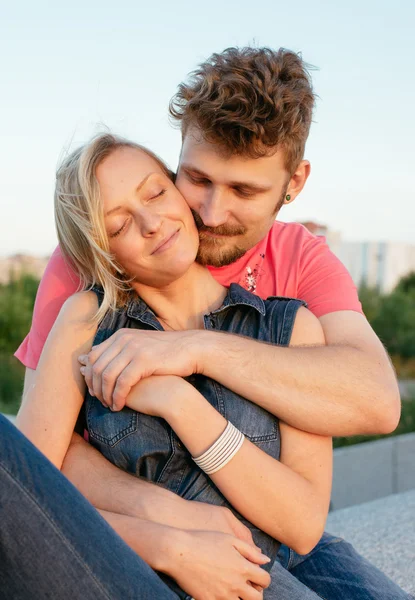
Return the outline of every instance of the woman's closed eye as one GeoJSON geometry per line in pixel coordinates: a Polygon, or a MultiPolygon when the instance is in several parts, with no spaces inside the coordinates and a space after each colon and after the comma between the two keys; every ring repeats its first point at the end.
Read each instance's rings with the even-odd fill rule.
{"type": "MultiPolygon", "coordinates": [[[[109,238],[113,238],[118,236],[125,231],[128,227],[130,223],[132,217],[128,217],[119,229],[113,232],[108,234],[109,238]]],[[[153,190],[149,193],[148,200],[149,201],[155,200],[161,197],[165,194],[167,190],[166,188],[162,188],[162,189],[153,190]]]]}
{"type": "Polygon", "coordinates": [[[119,235],[126,229],[129,224],[131,220],[130,218],[127,218],[124,222],[123,224],[118,230],[114,232],[109,234],[109,238],[113,238],[119,235]]]}
{"type": "Polygon", "coordinates": [[[153,191],[150,193],[149,200],[154,200],[161,197],[165,194],[166,190],[167,189],[163,188],[159,191],[153,191]]]}

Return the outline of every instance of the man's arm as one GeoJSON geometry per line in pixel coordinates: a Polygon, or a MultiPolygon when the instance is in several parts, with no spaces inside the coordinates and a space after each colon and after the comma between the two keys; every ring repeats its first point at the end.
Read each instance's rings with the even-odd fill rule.
{"type": "Polygon", "coordinates": [[[307,311],[300,311],[295,324],[290,347],[280,347],[228,333],[205,331],[168,332],[129,330],[120,330],[81,360],[87,367],[81,368],[88,384],[97,396],[117,410],[121,409],[132,386],[143,377],[171,374],[185,376],[195,372],[204,374],[268,410],[293,427],[316,434],[330,436],[388,433],[396,427],[399,420],[400,406],[399,390],[391,363],[382,345],[363,315],[352,311],[339,311],[320,317],[327,345],[323,347],[296,347],[297,330],[310,327],[315,322],[307,311]]]}
{"type": "MultiPolygon", "coordinates": [[[[400,413],[399,390],[391,363],[382,345],[363,315],[350,311],[342,311],[323,316],[319,319],[323,328],[327,345],[323,347],[296,347],[296,326],[289,348],[272,346],[238,336],[202,331],[197,342],[197,355],[201,356],[199,369],[206,375],[277,415],[291,426],[321,435],[341,436],[363,434],[389,433],[398,425],[400,413]]],[[[308,313],[304,312],[300,318],[307,318],[308,313]]]]}

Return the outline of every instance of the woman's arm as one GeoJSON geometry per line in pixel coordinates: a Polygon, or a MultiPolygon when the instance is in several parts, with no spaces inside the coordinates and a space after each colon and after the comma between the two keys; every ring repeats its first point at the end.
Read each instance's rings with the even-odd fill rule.
{"type": "MultiPolygon", "coordinates": [[[[315,546],[323,533],[329,506],[332,468],[332,439],[303,432],[281,423],[281,438],[282,450],[280,463],[246,439],[234,458],[223,468],[210,476],[212,480],[236,509],[259,528],[301,554],[306,554],[315,546]]],[[[225,429],[226,420],[193,388],[171,410],[167,410],[165,417],[174,430],[193,456],[198,456],[207,450],[225,429]]]]}
{"type": "Polygon", "coordinates": [[[212,531],[187,531],[119,514],[99,511],[105,519],[130,547],[154,569],[169,575],[189,594],[196,598],[211,598],[215,600],[222,598],[241,598],[248,600],[262,600],[262,588],[268,587],[270,582],[269,574],[259,566],[269,563],[269,559],[258,549],[234,536],[212,531]],[[260,591],[256,591],[251,584],[259,587],[260,591]]]}
{"type": "MultiPolygon", "coordinates": [[[[309,552],[319,540],[323,531],[328,511],[331,487],[332,449],[331,439],[300,431],[281,423],[282,450],[280,463],[246,439],[237,454],[223,469],[211,475],[212,480],[237,510],[257,526],[301,554],[309,552]]],[[[127,399],[127,404],[132,408],[165,418],[193,456],[199,456],[209,448],[225,429],[226,421],[189,383],[173,376],[154,376],[137,384],[127,399]]],[[[293,338],[294,344],[323,344],[324,338],[318,320],[306,310],[299,310],[293,338]]]]}
{"type": "Polygon", "coordinates": [[[16,425],[55,466],[60,469],[71,439],[78,414],[83,402],[85,390],[85,382],[79,371],[78,355],[91,349],[97,326],[91,324],[90,320],[97,310],[97,299],[93,292],[82,292],[70,297],[63,306],[46,342],[34,377],[25,388],[22,404],[17,417],[16,425]]]}

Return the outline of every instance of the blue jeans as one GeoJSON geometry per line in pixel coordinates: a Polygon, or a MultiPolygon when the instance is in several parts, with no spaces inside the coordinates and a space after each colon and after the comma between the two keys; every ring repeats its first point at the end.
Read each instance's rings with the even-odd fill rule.
{"type": "Polygon", "coordinates": [[[13,425],[0,414],[0,597],[5,599],[22,600],[58,599],[63,600],[133,600],[177,600],[177,596],[166,586],[152,569],[133,552],[77,490],[13,425]]]}
{"type": "Polygon", "coordinates": [[[313,551],[306,555],[300,556],[285,546],[281,547],[277,559],[271,571],[272,583],[264,595],[264,600],[363,600],[399,600],[413,598],[378,569],[355,551],[353,547],[343,539],[324,533],[323,537],[313,551]]]}

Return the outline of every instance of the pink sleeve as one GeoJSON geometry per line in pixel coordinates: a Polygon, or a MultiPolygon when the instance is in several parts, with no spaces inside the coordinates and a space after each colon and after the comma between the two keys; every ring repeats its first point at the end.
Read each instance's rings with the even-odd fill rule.
{"type": "Polygon", "coordinates": [[[304,243],[300,267],[300,276],[298,286],[298,297],[305,300],[309,308],[318,318],[326,314],[337,311],[350,310],[363,314],[356,287],[348,271],[338,258],[331,252],[323,237],[310,236],[304,243]]]}
{"type": "Polygon", "coordinates": [[[64,260],[58,246],[49,261],[39,286],[35,303],[30,331],[14,355],[28,368],[36,369],[45,342],[62,306],[67,298],[78,290],[80,282],[79,278],[64,260]]]}

